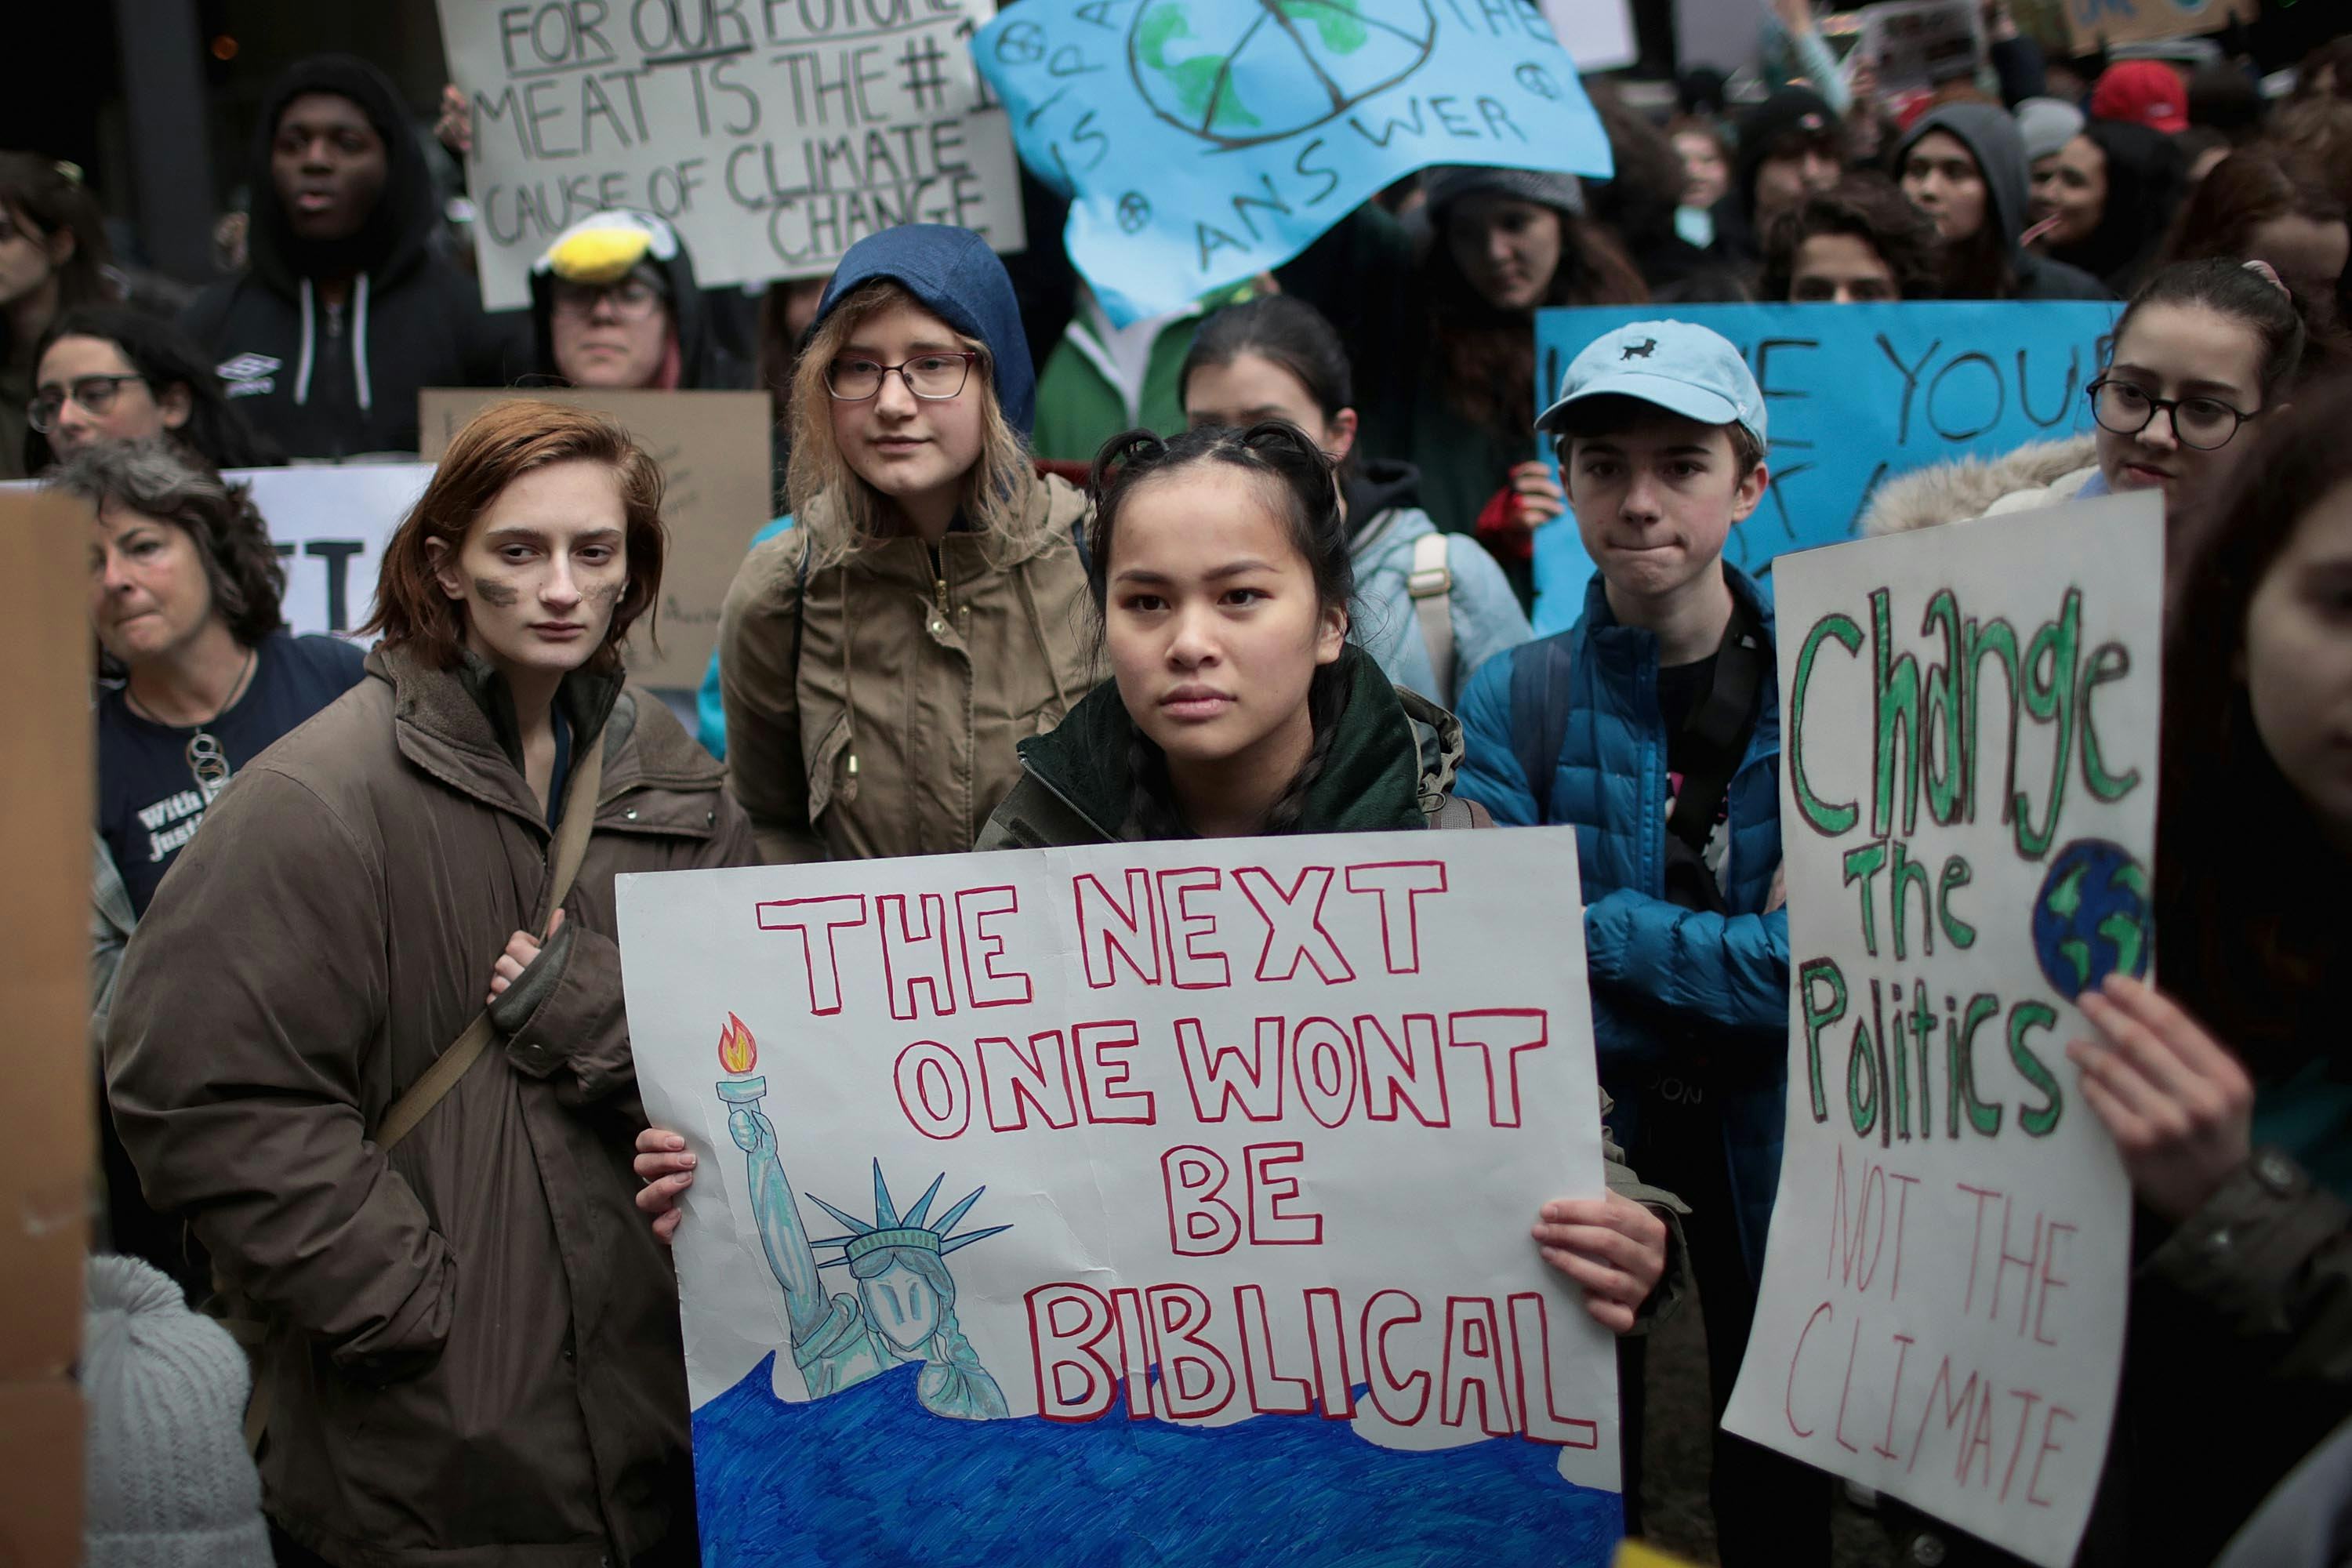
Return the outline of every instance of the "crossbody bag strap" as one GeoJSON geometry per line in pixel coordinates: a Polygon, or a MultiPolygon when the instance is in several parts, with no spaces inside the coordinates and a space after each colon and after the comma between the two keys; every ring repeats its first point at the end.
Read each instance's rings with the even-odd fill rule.
{"type": "MultiPolygon", "coordinates": [[[[496,1032],[487,1011],[478,1014],[459,1036],[387,1110],[371,1137],[380,1150],[388,1151],[407,1136],[471,1068],[486,1050],[496,1032]]],[[[545,916],[550,921],[573,885],[592,833],[603,769],[604,749],[601,738],[575,765],[565,792],[564,813],[555,833],[551,850],[551,884],[545,916]]]]}
{"type": "Polygon", "coordinates": [[[1703,854],[1744,752],[1767,668],[1761,624],[1744,604],[1737,603],[1717,651],[1715,676],[1710,689],[1686,719],[1682,733],[1696,754],[1696,763],[1686,773],[1668,818],[1668,830],[1696,853],[1703,854]]]}

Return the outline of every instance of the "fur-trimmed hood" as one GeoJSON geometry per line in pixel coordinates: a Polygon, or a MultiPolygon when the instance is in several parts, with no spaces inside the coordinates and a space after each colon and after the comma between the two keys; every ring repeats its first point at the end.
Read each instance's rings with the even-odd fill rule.
{"type": "MultiPolygon", "coordinates": [[[[1860,531],[1865,536],[1877,536],[1982,517],[2005,500],[2032,492],[2063,490],[2047,496],[2049,504],[2067,499],[2096,464],[2094,437],[2083,436],[2026,445],[1995,458],[1973,458],[1936,465],[1886,481],[1875,494],[1860,531]]],[[[2034,503],[2021,500],[2002,510],[2034,503]]]]}

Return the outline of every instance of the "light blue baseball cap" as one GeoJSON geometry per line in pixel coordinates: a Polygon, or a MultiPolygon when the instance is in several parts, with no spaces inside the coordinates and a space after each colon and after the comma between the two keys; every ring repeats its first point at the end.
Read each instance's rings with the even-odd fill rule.
{"type": "Polygon", "coordinates": [[[1741,425],[1762,448],[1767,445],[1766,415],[1761,391],[1737,347],[1714,331],[1688,323],[1665,319],[1618,327],[1586,346],[1567,367],[1557,400],[1537,418],[1538,432],[1565,434],[1572,406],[1600,397],[1631,397],[1706,425],[1741,425]]]}

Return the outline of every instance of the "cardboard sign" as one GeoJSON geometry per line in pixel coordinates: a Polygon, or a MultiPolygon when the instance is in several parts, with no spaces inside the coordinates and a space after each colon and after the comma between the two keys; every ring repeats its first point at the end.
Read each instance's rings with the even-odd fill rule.
{"type": "Polygon", "coordinates": [[[609,4],[603,0],[438,0],[450,78],[467,93],[474,143],[467,161],[484,302],[492,310],[528,303],[528,268],[565,226],[597,209],[634,206],[670,219],[686,241],[704,285],[825,275],[858,238],[905,222],[945,223],[973,228],[1002,252],[1024,246],[1016,171],[1003,110],[980,87],[966,46],[975,22],[960,0],[698,0],[609,4]]]}
{"type": "Polygon", "coordinates": [[[1605,133],[1535,0],[1025,0],[982,29],[972,52],[988,81],[1011,108],[1021,157],[1041,180],[1075,195],[1065,237],[1068,252],[1116,323],[1164,312],[1286,261],[1387,184],[1431,164],[1485,164],[1607,175],[1612,167],[1605,133]]]}
{"type": "Polygon", "coordinates": [[[458,429],[490,402],[521,396],[596,409],[616,419],[660,464],[665,482],[663,514],[669,531],[654,644],[639,629],[631,632],[625,663],[631,678],[652,687],[691,689],[700,685],[715,643],[725,596],[754,533],[772,519],[771,397],[764,392],[425,389],[420,395],[421,442],[425,457],[437,459],[458,429]]]}
{"type": "Polygon", "coordinates": [[[625,877],[617,889],[632,1047],[652,1122],[682,1131],[699,1161],[676,1245],[705,1560],[752,1566],[913,1563],[1601,1563],[1621,1531],[1613,1346],[1527,1234],[1547,1196],[1601,1192],[1597,1089],[1582,960],[1573,833],[1526,831],[1203,841],[625,877]]]}
{"type": "MultiPolygon", "coordinates": [[[[1740,348],[1765,395],[1771,484],[1757,512],[1732,531],[1724,558],[1753,575],[1766,575],[1780,553],[1853,537],[1878,485],[1891,476],[1963,457],[2000,455],[2030,441],[2061,438],[2093,429],[2086,387],[2098,373],[2119,305],[2101,302],[1924,301],[1882,304],[1791,304],[1601,307],[1538,311],[1537,409],[1554,402],[1564,369],[1589,342],[1628,322],[1670,317],[1715,330],[1740,348]]],[[[1592,567],[1571,521],[1539,530],[1536,537],[1537,632],[1565,630],[1580,614],[1592,567]]]]}
{"type": "Polygon", "coordinates": [[[1633,63],[1639,53],[1629,7],[1622,0],[1541,0],[1541,9],[1558,41],[1580,72],[1595,72],[1617,68],[1633,63]]]}
{"type": "Polygon", "coordinates": [[[1784,559],[1776,576],[1785,758],[1781,803],[1792,973],[1787,1139],[1759,1308],[1726,1428],[1889,1494],[2046,1568],[2072,1562],[2103,1467],[2121,1365],[2132,1232],[2129,1186],[2110,1135],[2081,1097],[2065,1047],[2089,1031],[2074,1000],[2112,973],[2148,973],[2159,702],[2163,521],[2159,498],[2147,491],[1808,552],[1784,559]]]}
{"type": "Polygon", "coordinates": [[[2074,52],[2083,55],[2095,54],[2102,47],[2215,32],[2236,21],[2252,23],[2260,13],[2259,0],[2062,0],[2074,52]]]}
{"type": "Polygon", "coordinates": [[[0,1100],[11,1124],[39,1134],[14,1139],[0,1152],[0,1264],[9,1286],[0,1296],[0,1562],[33,1568],[68,1568],[82,1561],[84,1405],[71,1372],[82,1343],[83,1272],[95,1139],[89,964],[92,770],[90,637],[87,596],[89,508],[62,494],[0,494],[0,656],[11,660],[10,742],[0,750],[0,784],[11,805],[0,829],[10,880],[0,928],[0,1003],[8,1020],[10,1066],[0,1100]]]}

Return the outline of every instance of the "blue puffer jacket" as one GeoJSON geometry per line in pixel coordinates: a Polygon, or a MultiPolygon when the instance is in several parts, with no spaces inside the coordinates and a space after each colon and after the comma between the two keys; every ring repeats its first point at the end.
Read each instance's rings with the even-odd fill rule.
{"type": "MultiPolygon", "coordinates": [[[[1666,1067],[1722,1105],[1725,1150],[1743,1250],[1752,1277],[1760,1278],[1765,1236],[1777,1185],[1784,1129],[1790,942],[1785,909],[1765,912],[1781,855],[1777,776],[1780,744],[1776,679],[1768,673],[1756,730],[1727,794],[1729,842],[1720,872],[1728,915],[1686,910],[1664,898],[1668,738],[1656,704],[1657,642],[1651,632],[1617,624],[1596,575],[1578,625],[1559,636],[1570,648],[1569,725],[1542,812],[1517,758],[1510,678],[1516,658],[1542,656],[1543,640],[1488,662],[1472,679],[1460,708],[1468,752],[1454,792],[1486,805],[1499,825],[1574,824],[1586,910],[1585,932],[1601,1082],[1618,1100],[1614,1128],[1638,1168],[1643,1141],[1637,1090],[1666,1067]],[[1705,1070],[1694,1074],[1694,1045],[1706,1052],[1705,1070]]],[[[1727,564],[1731,587],[1761,616],[1770,647],[1772,607],[1753,582],[1727,564]]]]}

